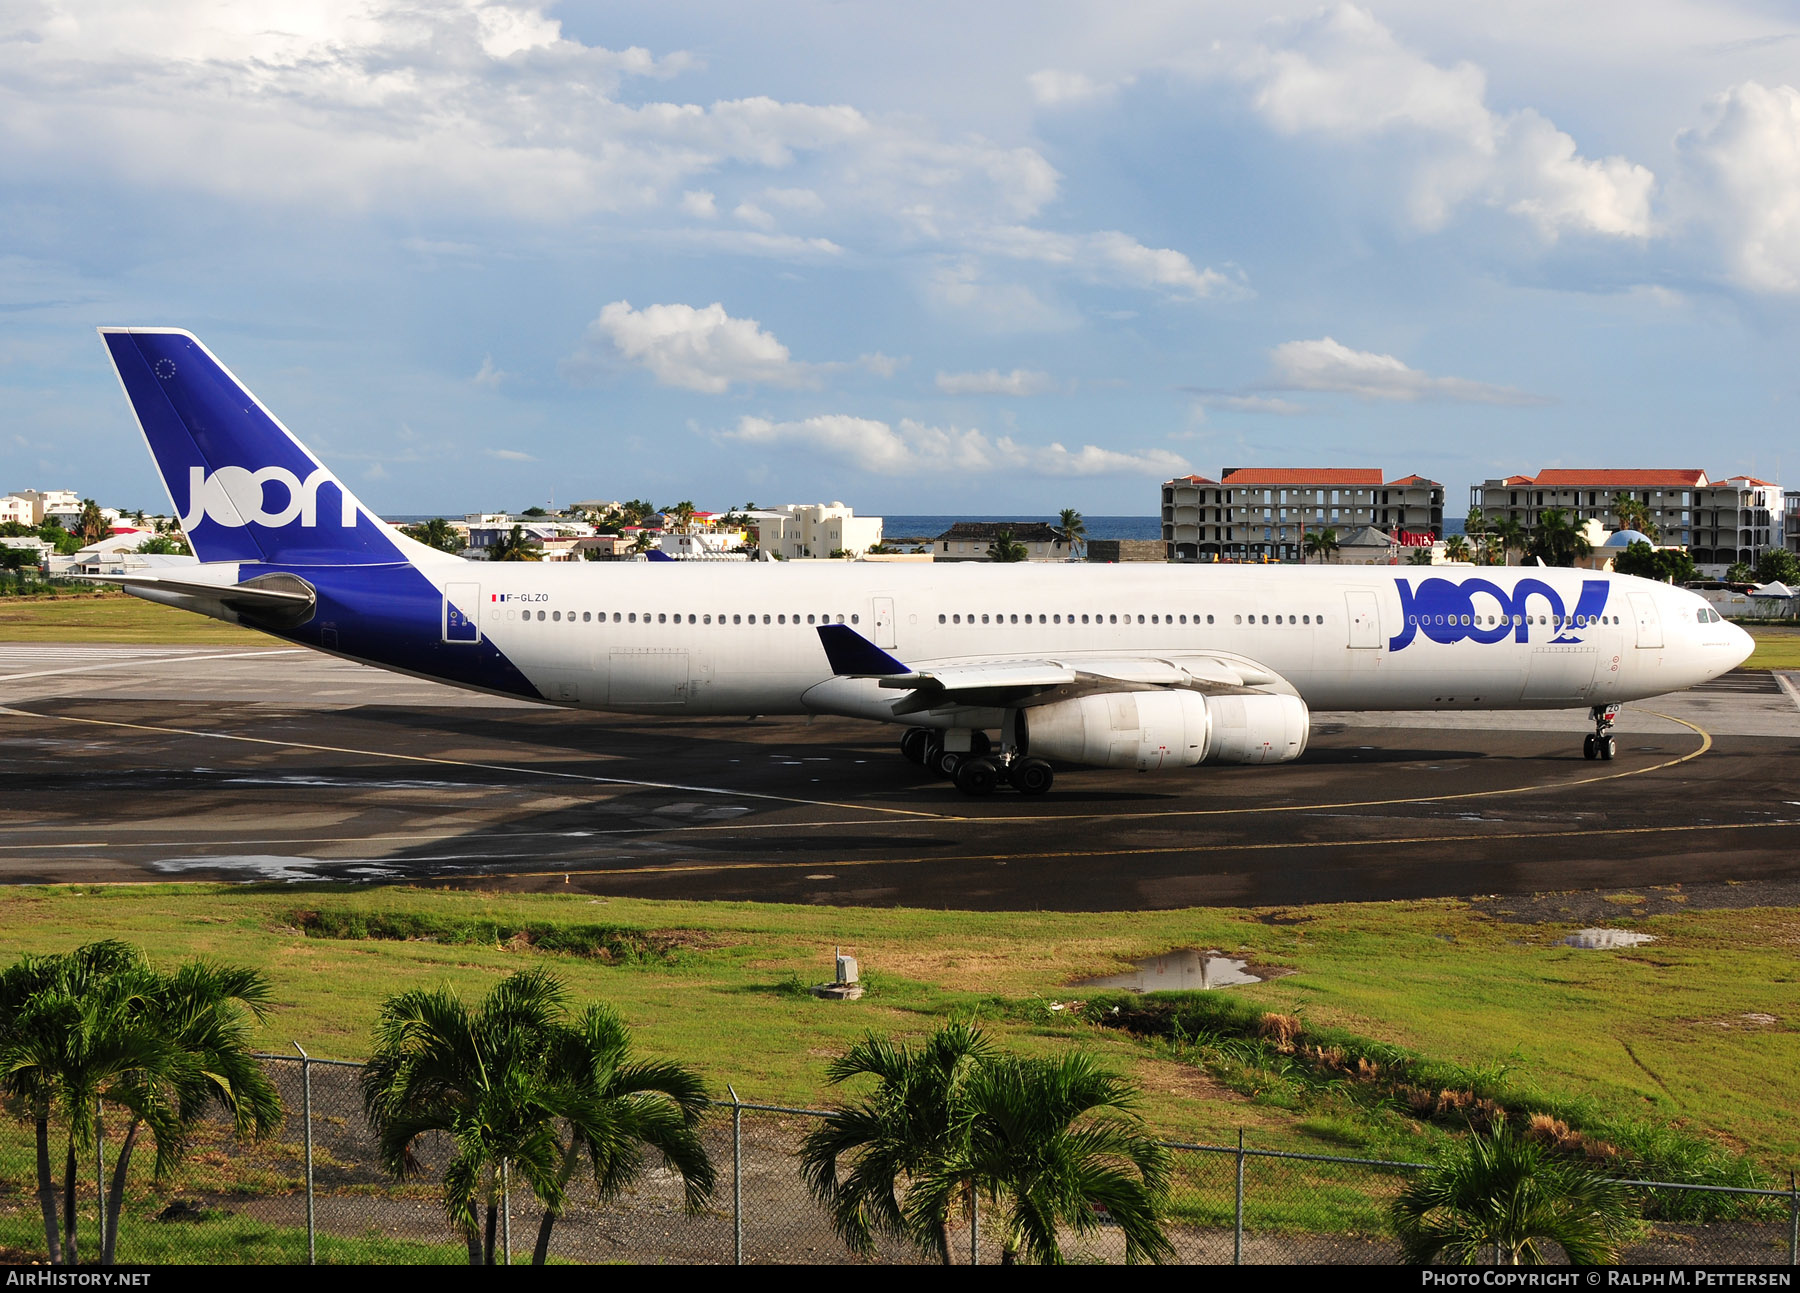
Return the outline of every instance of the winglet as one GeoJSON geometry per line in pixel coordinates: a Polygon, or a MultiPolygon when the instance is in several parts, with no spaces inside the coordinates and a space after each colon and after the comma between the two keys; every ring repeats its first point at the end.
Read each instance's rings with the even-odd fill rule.
{"type": "Polygon", "coordinates": [[[832,624],[819,626],[817,631],[834,673],[840,676],[888,676],[909,674],[913,671],[848,626],[832,624]]]}

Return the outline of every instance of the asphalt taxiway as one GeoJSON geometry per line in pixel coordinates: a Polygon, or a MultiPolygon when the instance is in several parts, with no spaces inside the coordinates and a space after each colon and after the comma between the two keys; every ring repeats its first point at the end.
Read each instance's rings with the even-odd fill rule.
{"type": "Polygon", "coordinates": [[[172,879],[397,882],[650,896],[1001,909],[1120,909],[1305,903],[1704,884],[1800,893],[1800,690],[1784,675],[1737,672],[1699,689],[1628,707],[1619,725],[1619,758],[1599,764],[1581,758],[1584,713],[1319,715],[1304,759],[1275,767],[1206,767],[1171,775],[1064,770],[1048,797],[970,799],[899,758],[893,732],[853,721],[652,719],[579,713],[479,696],[294,650],[68,646],[0,645],[0,883],[131,882],[172,879]]]}

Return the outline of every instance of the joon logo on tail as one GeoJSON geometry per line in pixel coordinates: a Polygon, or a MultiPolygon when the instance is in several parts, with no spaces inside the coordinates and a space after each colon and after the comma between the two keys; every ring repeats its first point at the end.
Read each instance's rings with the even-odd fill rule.
{"type": "Polygon", "coordinates": [[[190,531],[205,520],[234,529],[252,524],[279,529],[297,520],[302,528],[315,528],[318,523],[318,494],[322,485],[329,484],[339,493],[339,526],[352,529],[356,524],[356,501],[323,467],[315,468],[302,482],[293,471],[274,465],[254,471],[229,464],[207,476],[201,465],[189,468],[189,496],[187,509],[180,518],[183,530],[190,531]],[[265,486],[277,486],[272,498],[265,486]]]}
{"type": "Polygon", "coordinates": [[[1584,580],[1576,607],[1570,613],[1557,589],[1536,578],[1517,580],[1510,592],[1483,578],[1456,580],[1434,577],[1421,580],[1415,589],[1407,579],[1396,579],[1404,626],[1388,643],[1389,651],[1401,651],[1421,633],[1431,641],[1445,645],[1467,640],[1490,645],[1511,635],[1516,643],[1526,643],[1535,624],[1555,630],[1551,643],[1578,643],[1584,640],[1581,632],[1597,621],[1605,609],[1611,584],[1605,580],[1584,580]]]}

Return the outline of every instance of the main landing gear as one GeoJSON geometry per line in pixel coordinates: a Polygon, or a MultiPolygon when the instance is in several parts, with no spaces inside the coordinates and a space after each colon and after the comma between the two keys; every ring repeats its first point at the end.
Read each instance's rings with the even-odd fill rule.
{"type": "Polygon", "coordinates": [[[1023,756],[1008,747],[995,752],[992,742],[984,731],[969,732],[969,749],[965,751],[946,749],[944,733],[934,729],[909,728],[900,740],[901,752],[907,759],[949,778],[966,794],[979,797],[989,795],[1005,783],[1025,795],[1042,795],[1050,789],[1054,780],[1053,768],[1045,760],[1023,756]]]}
{"type": "Polygon", "coordinates": [[[1619,709],[1615,706],[1593,706],[1591,713],[1595,726],[1595,732],[1584,738],[1583,752],[1586,759],[1611,761],[1615,757],[1617,748],[1616,738],[1611,734],[1619,709]]]}

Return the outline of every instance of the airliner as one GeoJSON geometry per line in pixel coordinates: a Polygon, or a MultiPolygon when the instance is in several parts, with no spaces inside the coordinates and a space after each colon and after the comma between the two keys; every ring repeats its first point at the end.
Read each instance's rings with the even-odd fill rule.
{"type": "Polygon", "coordinates": [[[1313,710],[1497,710],[1587,708],[1595,725],[1582,746],[1587,759],[1613,759],[1618,706],[1717,678],[1750,655],[1752,640],[1691,592],[1636,577],[1558,568],[869,563],[481,563],[433,550],[378,519],[190,332],[166,328],[100,328],[103,341],[199,564],[173,571],[106,577],[139,597],[234,622],[325,653],[440,682],[570,708],[647,715],[838,715],[899,726],[901,753],[978,796],[1006,786],[1031,796],[1050,790],[1058,766],[1169,772],[1204,764],[1285,762],[1303,755],[1313,710]]]}

